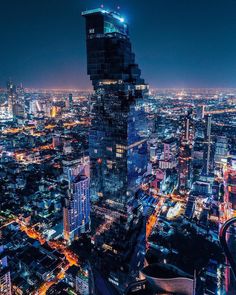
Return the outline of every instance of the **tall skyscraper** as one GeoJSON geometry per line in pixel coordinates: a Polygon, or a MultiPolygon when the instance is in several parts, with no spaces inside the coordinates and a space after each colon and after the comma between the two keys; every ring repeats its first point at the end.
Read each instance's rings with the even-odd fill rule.
{"type": "Polygon", "coordinates": [[[4,252],[4,249],[2,245],[0,245],[0,294],[3,295],[10,295],[12,294],[11,285],[10,271],[8,265],[7,257],[4,252]]]}
{"type": "Polygon", "coordinates": [[[193,132],[192,115],[192,110],[189,110],[184,119],[184,136],[183,140],[187,143],[189,143],[191,140],[192,136],[191,136],[193,132]]]}
{"type": "Polygon", "coordinates": [[[222,164],[222,160],[227,158],[229,147],[228,138],[225,136],[216,136],[215,145],[214,162],[215,163],[223,165],[222,164]]]}
{"type": "Polygon", "coordinates": [[[20,118],[24,118],[25,116],[25,92],[22,84],[17,87],[17,95],[16,100],[13,106],[13,116],[20,118]]]}
{"type": "Polygon", "coordinates": [[[179,174],[179,188],[185,190],[185,189],[189,189],[190,185],[190,180],[191,174],[190,176],[191,168],[191,158],[192,150],[191,145],[186,143],[182,143],[181,147],[180,145],[179,160],[178,168],[179,174]]]}
{"type": "Polygon", "coordinates": [[[73,108],[73,96],[70,92],[69,96],[68,101],[69,99],[69,107],[71,111],[73,108]]]}
{"type": "Polygon", "coordinates": [[[229,170],[228,177],[228,181],[227,179],[228,183],[226,184],[228,184],[229,200],[232,205],[233,210],[236,210],[236,171],[232,170],[229,170]]]}
{"type": "Polygon", "coordinates": [[[16,87],[10,80],[7,84],[7,88],[8,104],[8,111],[13,117],[14,118],[24,118],[25,114],[25,95],[24,90],[22,85],[21,85],[18,87],[16,87]]]}
{"type": "Polygon", "coordinates": [[[11,116],[13,116],[13,105],[16,99],[17,94],[16,93],[16,86],[10,81],[8,81],[7,84],[7,91],[8,107],[8,111],[11,116]]]}
{"type": "Polygon", "coordinates": [[[212,149],[211,144],[212,146],[211,137],[211,115],[207,115],[206,119],[206,123],[205,140],[205,161],[206,159],[204,166],[204,173],[208,176],[212,169],[212,149]]]}
{"type": "Polygon", "coordinates": [[[88,232],[90,229],[90,195],[89,182],[89,178],[80,171],[80,173],[75,175],[73,172],[73,169],[69,169],[68,172],[69,187],[68,191],[68,195],[65,201],[65,205],[63,209],[64,234],[64,238],[70,243],[78,237],[82,233],[88,232]]]}
{"type": "Polygon", "coordinates": [[[203,120],[204,119],[204,115],[205,107],[204,105],[199,105],[201,106],[197,106],[196,109],[196,119],[199,120],[203,120]]]}
{"type": "Polygon", "coordinates": [[[192,153],[192,143],[193,133],[192,114],[192,110],[189,110],[187,114],[184,116],[183,121],[184,122],[183,127],[183,134],[179,150],[179,161],[178,165],[179,179],[179,189],[181,190],[185,190],[190,188],[191,169],[192,153]]]}
{"type": "Polygon", "coordinates": [[[190,127],[190,120],[189,116],[187,116],[185,124],[186,124],[185,129],[185,139],[188,143],[189,139],[190,127]]]}
{"type": "Polygon", "coordinates": [[[127,281],[128,275],[134,273],[137,265],[141,266],[137,259],[137,251],[141,251],[137,246],[137,237],[142,225],[141,210],[135,196],[141,179],[147,168],[147,135],[145,115],[143,107],[143,99],[148,93],[148,87],[140,76],[140,70],[135,62],[135,57],[132,51],[127,24],[119,14],[101,9],[95,9],[82,13],[86,20],[87,50],[88,73],[92,82],[95,92],[92,98],[93,107],[92,122],[89,141],[90,156],[91,190],[91,196],[93,203],[93,211],[92,226],[95,230],[92,234],[92,241],[97,252],[95,264],[112,283],[122,290],[122,285],[127,281]]]}

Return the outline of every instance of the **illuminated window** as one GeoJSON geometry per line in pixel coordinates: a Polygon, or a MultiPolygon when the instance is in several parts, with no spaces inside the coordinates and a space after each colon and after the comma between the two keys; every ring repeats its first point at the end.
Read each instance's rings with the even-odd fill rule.
{"type": "Polygon", "coordinates": [[[116,149],[117,154],[118,153],[122,153],[120,154],[124,153],[124,150],[122,149],[116,149]]]}
{"type": "Polygon", "coordinates": [[[112,147],[106,147],[106,150],[112,152],[112,147]]]}
{"type": "Polygon", "coordinates": [[[125,149],[126,147],[122,145],[116,144],[116,148],[119,149],[125,149]]]}
{"type": "Polygon", "coordinates": [[[89,33],[91,34],[95,33],[95,29],[93,28],[91,29],[89,29],[89,33]]]}
{"type": "Polygon", "coordinates": [[[107,160],[107,165],[108,169],[112,169],[113,167],[113,162],[109,160],[107,160]]]}
{"type": "MultiPolygon", "coordinates": [[[[116,153],[119,154],[123,154],[126,148],[125,146],[117,144],[116,147],[116,153]]],[[[123,155],[119,156],[119,157],[123,157],[121,156],[123,155]]]]}

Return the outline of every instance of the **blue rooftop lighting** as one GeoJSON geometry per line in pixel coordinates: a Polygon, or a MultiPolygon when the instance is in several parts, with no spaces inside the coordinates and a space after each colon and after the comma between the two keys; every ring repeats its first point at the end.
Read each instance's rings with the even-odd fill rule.
{"type": "Polygon", "coordinates": [[[83,16],[99,13],[105,14],[109,14],[113,16],[113,17],[117,19],[122,23],[126,22],[124,21],[126,20],[122,17],[121,17],[119,13],[110,11],[111,10],[106,10],[103,8],[95,8],[97,9],[87,10],[83,12],[82,13],[83,16]]]}

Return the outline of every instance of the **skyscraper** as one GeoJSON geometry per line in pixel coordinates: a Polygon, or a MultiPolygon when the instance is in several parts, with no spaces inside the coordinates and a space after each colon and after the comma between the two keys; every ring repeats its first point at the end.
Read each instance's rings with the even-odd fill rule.
{"type": "Polygon", "coordinates": [[[69,99],[69,107],[71,111],[73,108],[73,96],[70,92],[69,96],[68,101],[69,99]]]}
{"type": "MultiPolygon", "coordinates": [[[[94,102],[92,126],[90,136],[91,178],[92,196],[94,199],[99,198],[109,199],[122,207],[126,206],[131,187],[135,187],[135,183],[138,177],[143,175],[147,166],[145,123],[144,112],[142,106],[142,101],[143,95],[147,93],[148,87],[140,77],[140,70],[135,62],[128,33],[128,27],[123,18],[117,14],[106,11],[102,9],[96,9],[91,11],[87,11],[82,14],[86,17],[87,46],[88,64],[88,71],[94,87],[95,93],[92,103],[94,102]]],[[[109,204],[112,208],[112,202],[109,204]]]]}
{"type": "Polygon", "coordinates": [[[8,111],[11,116],[13,116],[13,105],[16,99],[16,86],[10,81],[8,81],[7,84],[7,91],[8,107],[8,111]]]}
{"type": "Polygon", "coordinates": [[[24,89],[22,85],[22,84],[17,87],[17,95],[16,100],[13,106],[13,115],[14,117],[23,118],[25,117],[25,94],[24,89]]]}
{"type": "Polygon", "coordinates": [[[68,173],[69,187],[68,191],[68,195],[65,201],[65,205],[63,209],[64,234],[64,238],[70,243],[78,237],[82,233],[88,232],[90,229],[90,207],[89,178],[81,172],[80,174],[73,175],[73,170],[69,168],[68,173]]]}
{"type": "Polygon", "coordinates": [[[25,95],[24,90],[22,85],[21,85],[18,87],[16,87],[10,80],[7,84],[7,88],[8,104],[8,111],[13,117],[14,118],[24,118],[25,114],[25,95]]]}
{"type": "Polygon", "coordinates": [[[204,171],[206,174],[207,176],[212,170],[212,153],[211,130],[211,119],[212,119],[211,115],[207,115],[206,118],[206,123],[205,140],[205,161],[206,159],[204,166],[204,171]]]}
{"type": "Polygon", "coordinates": [[[191,156],[192,150],[191,145],[186,143],[182,143],[181,147],[180,145],[179,160],[178,170],[179,172],[179,188],[185,190],[189,188],[190,187],[190,183],[191,161],[191,156]]]}
{"type": "Polygon", "coordinates": [[[186,127],[185,132],[185,139],[188,143],[189,139],[189,135],[190,131],[189,132],[190,126],[190,118],[187,116],[185,124],[186,124],[185,129],[186,127]]]}
{"type": "Polygon", "coordinates": [[[191,143],[190,142],[192,138],[193,129],[192,116],[192,109],[191,111],[190,109],[184,118],[184,136],[183,140],[187,143],[191,143]]]}
{"type": "Polygon", "coordinates": [[[95,9],[82,13],[86,20],[87,50],[88,73],[92,82],[95,92],[92,98],[93,107],[92,122],[89,141],[90,157],[91,189],[91,197],[93,202],[92,239],[97,252],[95,264],[112,283],[120,288],[128,278],[127,273],[132,274],[140,263],[132,257],[137,255],[137,251],[142,251],[136,247],[138,232],[142,227],[141,209],[135,197],[141,179],[147,168],[147,138],[146,121],[143,106],[143,99],[148,93],[148,87],[140,76],[140,70],[135,62],[135,57],[132,51],[127,24],[119,14],[101,9],[95,9]]]}
{"type": "Polygon", "coordinates": [[[199,120],[203,120],[204,116],[205,106],[203,105],[199,105],[201,106],[197,106],[196,109],[196,119],[199,120]]]}
{"type": "Polygon", "coordinates": [[[4,252],[4,249],[2,245],[0,245],[0,294],[3,295],[11,295],[12,293],[11,288],[11,284],[10,271],[8,266],[7,257],[4,252]]]}

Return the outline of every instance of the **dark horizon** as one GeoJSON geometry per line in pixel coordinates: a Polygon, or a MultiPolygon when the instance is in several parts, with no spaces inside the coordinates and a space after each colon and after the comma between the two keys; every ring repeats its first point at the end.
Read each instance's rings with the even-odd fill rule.
{"type": "Polygon", "coordinates": [[[87,76],[84,35],[84,23],[80,13],[84,10],[98,7],[103,3],[105,8],[114,9],[119,5],[121,7],[120,12],[130,25],[131,38],[136,55],[136,59],[142,69],[142,75],[152,88],[236,88],[236,60],[234,56],[236,49],[236,42],[233,38],[236,32],[236,21],[234,15],[236,4],[234,0],[199,1],[190,3],[186,0],[149,1],[149,6],[144,2],[138,3],[134,0],[128,2],[123,0],[115,1],[105,0],[101,3],[95,0],[81,1],[69,0],[50,1],[44,0],[39,2],[26,0],[20,2],[15,0],[9,1],[3,0],[0,21],[1,43],[0,68],[0,87],[5,87],[6,81],[10,78],[17,83],[22,82],[27,88],[59,88],[92,89],[91,84],[87,76]]]}

